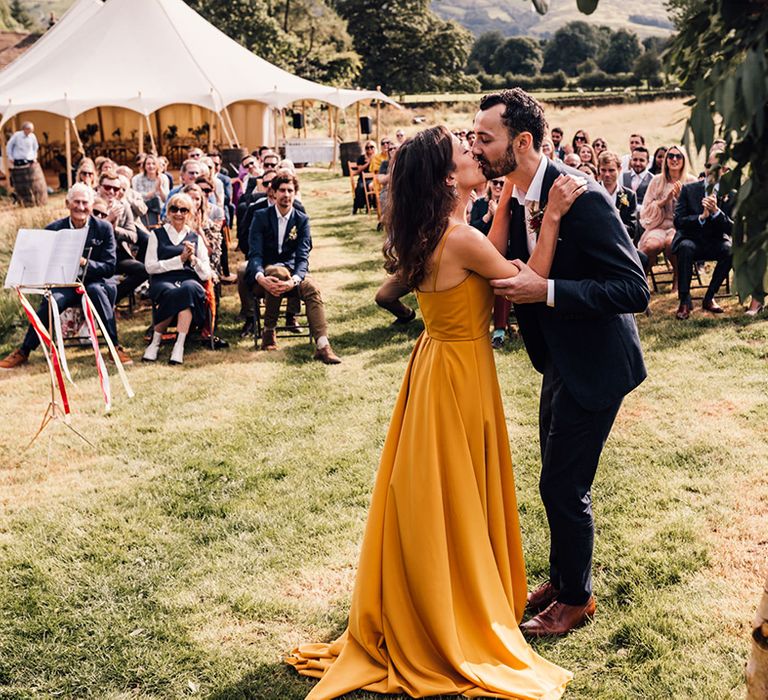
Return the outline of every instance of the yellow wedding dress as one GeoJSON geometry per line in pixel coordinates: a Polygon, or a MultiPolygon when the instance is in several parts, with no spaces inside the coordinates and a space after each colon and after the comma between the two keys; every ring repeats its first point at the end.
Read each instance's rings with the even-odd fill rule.
{"type": "MultiPolygon", "coordinates": [[[[452,694],[476,697],[559,699],[573,674],[536,655],[518,629],[526,601],[526,579],[508,438],[488,327],[493,294],[487,280],[471,273],[461,284],[443,291],[417,292],[426,328],[414,347],[392,417],[372,497],[353,594],[347,631],[332,644],[303,644],[286,659],[300,674],[321,678],[306,700],[329,700],[358,689],[417,697],[452,694]]],[[[443,237],[436,266],[450,230],[443,237]]]]}

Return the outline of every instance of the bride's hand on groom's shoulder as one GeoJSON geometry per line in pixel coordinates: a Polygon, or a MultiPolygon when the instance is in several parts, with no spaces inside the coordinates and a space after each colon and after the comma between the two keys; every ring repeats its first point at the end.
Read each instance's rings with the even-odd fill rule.
{"type": "Polygon", "coordinates": [[[559,219],[569,211],[574,201],[582,194],[587,191],[588,184],[586,178],[569,175],[559,175],[555,180],[549,192],[546,209],[546,213],[559,219]]]}

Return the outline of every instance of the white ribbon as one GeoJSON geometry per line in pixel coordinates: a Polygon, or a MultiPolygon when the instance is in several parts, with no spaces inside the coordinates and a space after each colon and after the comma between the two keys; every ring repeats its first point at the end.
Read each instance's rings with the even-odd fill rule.
{"type": "Polygon", "coordinates": [[[60,363],[65,376],[73,386],[76,386],[70,374],[66,358],[63,337],[59,307],[52,293],[49,297],[49,303],[51,307],[56,343],[57,344],[60,363]]]}

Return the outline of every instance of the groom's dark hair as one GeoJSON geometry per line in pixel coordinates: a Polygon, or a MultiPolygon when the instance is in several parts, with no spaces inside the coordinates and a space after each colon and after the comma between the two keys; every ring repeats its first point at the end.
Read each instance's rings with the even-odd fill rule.
{"type": "Polygon", "coordinates": [[[486,95],[480,100],[480,109],[484,111],[500,104],[504,105],[505,109],[502,115],[502,121],[507,128],[512,138],[523,132],[531,133],[535,150],[539,151],[547,130],[547,124],[541,104],[530,95],[520,88],[514,88],[486,95]]]}

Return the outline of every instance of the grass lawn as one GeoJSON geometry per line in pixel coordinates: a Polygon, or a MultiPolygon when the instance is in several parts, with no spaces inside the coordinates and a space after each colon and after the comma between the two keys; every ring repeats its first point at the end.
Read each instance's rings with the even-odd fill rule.
{"type": "MultiPolygon", "coordinates": [[[[305,339],[282,340],[278,353],[255,352],[251,341],[239,340],[235,289],[227,287],[221,331],[233,346],[225,351],[190,350],[182,367],[133,365],[128,372],[137,396],[129,401],[115,379],[113,412],[104,416],[92,358],[83,350],[72,351],[74,425],[98,445],[93,451],[58,424],[24,452],[45,407],[48,375],[40,352],[26,368],[0,377],[0,647],[0,698],[181,698],[299,700],[314,685],[281,663],[281,657],[299,642],[330,640],[343,630],[377,460],[410,349],[421,328],[420,321],[401,332],[372,301],[383,274],[373,219],[351,214],[348,180],[315,171],[302,176],[302,195],[313,220],[312,268],[326,300],[332,343],[345,362],[332,368],[313,361],[305,339]]],[[[653,316],[638,319],[650,376],[625,402],[603,456],[593,494],[598,528],[595,571],[598,614],[594,622],[565,639],[535,643],[541,654],[575,671],[566,697],[574,699],[740,698],[749,627],[765,576],[768,493],[768,323],[746,320],[736,300],[725,300],[726,314],[716,319],[697,311],[687,324],[673,320],[674,299],[668,294],[653,296],[653,316]]],[[[547,531],[538,492],[537,377],[518,339],[496,356],[511,439],[530,582],[537,583],[546,571],[547,531]]],[[[122,340],[138,361],[149,316],[146,310],[117,322],[122,340]]],[[[4,214],[2,269],[18,222],[4,214]]],[[[2,343],[3,354],[19,343],[20,325],[2,343]]],[[[351,698],[371,700],[376,696],[360,692],[351,698]]],[[[5,291],[2,310],[13,304],[5,291]]]]}

